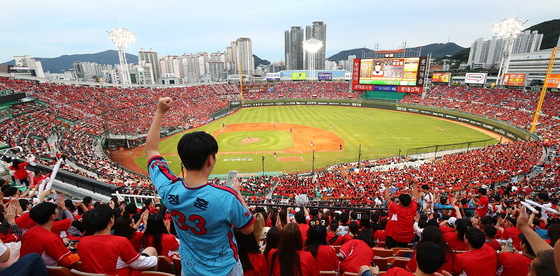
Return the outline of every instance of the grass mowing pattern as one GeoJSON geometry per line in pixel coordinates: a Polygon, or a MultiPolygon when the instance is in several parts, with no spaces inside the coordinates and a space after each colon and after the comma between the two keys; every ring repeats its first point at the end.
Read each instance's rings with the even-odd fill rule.
{"type": "MultiPolygon", "coordinates": [[[[361,144],[361,160],[373,159],[397,156],[400,148],[402,155],[410,148],[466,142],[470,141],[490,139],[490,136],[465,126],[441,119],[402,112],[367,108],[331,106],[277,106],[240,109],[237,113],[195,129],[212,133],[221,129],[223,124],[254,123],[287,123],[315,127],[330,131],[342,138],[346,142],[343,151],[315,152],[315,170],[337,163],[354,162],[358,160],[359,147],[361,144]]],[[[290,136],[275,137],[279,131],[271,131],[253,134],[249,131],[222,134],[217,139],[221,152],[238,152],[217,155],[217,164],[213,172],[215,174],[225,174],[230,170],[234,169],[244,173],[260,173],[262,169],[262,157],[265,157],[264,171],[281,171],[287,173],[310,171],[312,167],[312,153],[277,153],[277,157],[302,157],[304,161],[277,161],[271,151],[281,151],[289,141],[290,136]],[[256,137],[260,135],[266,140],[261,143],[243,144],[238,140],[250,137],[256,137]]],[[[176,145],[182,135],[176,135],[161,142],[159,150],[169,162],[174,173],[180,173],[180,161],[176,153],[176,145]]],[[[141,166],[146,166],[146,157],[140,157],[135,161],[141,166]]]]}

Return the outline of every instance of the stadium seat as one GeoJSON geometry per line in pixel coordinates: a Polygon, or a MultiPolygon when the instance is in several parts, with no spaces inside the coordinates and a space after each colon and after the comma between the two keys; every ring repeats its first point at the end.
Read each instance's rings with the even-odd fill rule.
{"type": "Polygon", "coordinates": [[[75,269],[72,269],[71,271],[71,275],[74,276],[108,276],[108,274],[90,273],[79,271],[75,269]]]}
{"type": "Polygon", "coordinates": [[[156,271],[168,273],[173,274],[175,274],[175,269],[173,261],[168,257],[166,256],[158,256],[158,265],[156,271]]]}
{"type": "Polygon", "coordinates": [[[388,263],[388,258],[386,257],[382,257],[374,256],[373,261],[374,262],[376,266],[378,266],[380,271],[387,271],[389,266],[388,263]]]}
{"type": "Polygon", "coordinates": [[[82,261],[79,261],[75,263],[72,268],[79,271],[84,271],[82,261]]]}
{"type": "Polygon", "coordinates": [[[394,255],[393,251],[394,250],[381,248],[376,247],[372,248],[372,249],[374,253],[374,256],[379,257],[389,257],[394,255]]]}
{"type": "Polygon", "coordinates": [[[406,268],[407,263],[409,262],[410,258],[396,257],[389,257],[388,259],[388,263],[392,269],[394,267],[406,268]]]}
{"type": "Polygon", "coordinates": [[[174,276],[174,274],[167,273],[158,271],[142,271],[141,274],[141,276],[174,276]]]}
{"type": "Polygon", "coordinates": [[[390,249],[393,251],[393,255],[397,256],[395,255],[397,254],[399,250],[405,249],[409,249],[410,248],[402,247],[394,247],[390,249]]]}
{"type": "Polygon", "coordinates": [[[72,272],[68,268],[59,266],[47,266],[47,268],[49,276],[72,276],[72,272]]]}
{"type": "Polygon", "coordinates": [[[394,247],[393,249],[393,255],[396,256],[401,257],[406,254],[413,254],[414,252],[414,250],[413,249],[405,248],[401,248],[397,250],[396,251],[394,247]]]}
{"type": "Polygon", "coordinates": [[[180,258],[176,257],[173,257],[172,259],[176,273],[177,276],[181,276],[182,272],[182,267],[180,258]]]}

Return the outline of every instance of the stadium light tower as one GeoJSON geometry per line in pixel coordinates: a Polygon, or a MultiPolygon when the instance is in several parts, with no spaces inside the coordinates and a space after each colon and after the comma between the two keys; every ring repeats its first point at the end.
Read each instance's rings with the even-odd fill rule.
{"type": "Polygon", "coordinates": [[[135,33],[125,28],[118,28],[107,31],[107,32],[114,45],[117,47],[121,69],[121,84],[131,84],[131,80],[128,66],[124,49],[131,45],[135,41],[136,37],[135,33]]]}
{"type": "Polygon", "coordinates": [[[309,55],[308,65],[310,69],[310,79],[313,81],[314,76],[315,72],[315,54],[323,47],[323,43],[319,40],[314,38],[312,38],[303,42],[303,47],[305,50],[309,55]]]}
{"type": "Polygon", "coordinates": [[[492,26],[493,31],[496,36],[505,40],[505,46],[500,64],[498,75],[498,85],[502,85],[503,76],[507,71],[509,65],[511,54],[513,50],[514,42],[518,35],[522,32],[524,28],[523,26],[528,20],[524,21],[518,18],[506,18],[492,26]]]}

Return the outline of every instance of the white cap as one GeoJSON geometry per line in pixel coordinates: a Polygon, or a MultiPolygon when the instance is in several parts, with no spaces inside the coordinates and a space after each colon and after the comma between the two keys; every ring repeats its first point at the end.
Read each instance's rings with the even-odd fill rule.
{"type": "Polygon", "coordinates": [[[453,227],[454,227],[457,219],[456,217],[450,217],[448,220],[448,224],[453,227]]]}

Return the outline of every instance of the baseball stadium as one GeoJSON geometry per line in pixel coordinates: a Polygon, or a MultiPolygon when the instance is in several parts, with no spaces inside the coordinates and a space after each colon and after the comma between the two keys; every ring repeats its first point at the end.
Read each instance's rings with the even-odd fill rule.
{"type": "MultiPolygon", "coordinates": [[[[219,148],[209,181],[214,188],[224,185],[229,171],[238,171],[239,191],[253,213],[259,214],[262,225],[291,228],[290,217],[307,216],[336,222],[335,233],[341,220],[372,221],[378,227],[395,215],[392,202],[405,202],[413,194],[413,206],[436,206],[436,211],[420,221],[438,220],[452,228],[462,223],[461,214],[467,217],[477,214],[468,222],[481,233],[483,216],[509,210],[521,197],[545,199],[539,203],[532,201],[521,202],[532,208],[529,202],[557,213],[553,207],[544,207],[548,201],[556,203],[557,198],[544,197],[542,191],[553,194],[557,192],[560,163],[557,156],[560,121],[560,97],[558,93],[545,94],[520,87],[490,87],[436,82],[426,85],[421,69],[424,57],[417,57],[403,65],[409,75],[397,80],[374,76],[375,59],[356,59],[352,79],[301,79],[301,75],[313,75],[309,72],[297,73],[298,79],[245,83],[219,83],[165,88],[113,87],[74,85],[6,76],[0,77],[1,125],[5,182],[14,182],[16,189],[6,188],[3,195],[8,198],[21,194],[39,202],[68,198],[70,208],[84,206],[87,215],[90,201],[82,203],[81,198],[111,203],[114,209],[146,212],[161,210],[160,197],[148,174],[148,161],[168,165],[175,182],[190,175],[177,154],[177,146],[183,135],[197,131],[207,132],[217,140],[219,148]],[[159,144],[160,160],[146,159],[150,125],[161,97],[169,97],[173,100],[162,121],[159,144]],[[6,173],[23,163],[30,176],[6,173]],[[476,204],[486,198],[491,197],[482,214],[476,204]]],[[[389,231],[386,241],[378,237],[365,247],[382,272],[410,264],[413,243],[393,240],[389,231]]],[[[177,247],[161,256],[159,271],[179,275],[183,264],[177,247]]],[[[201,229],[183,224],[185,215],[171,212],[175,224],[168,223],[169,233],[176,227],[196,232],[201,229]]],[[[452,252],[475,250],[469,243],[463,243],[452,252]]],[[[346,247],[332,243],[332,249],[343,255],[346,247]]],[[[508,231],[503,231],[501,241],[506,245],[508,231]]],[[[208,203],[203,200],[194,204],[204,209],[208,203]]],[[[143,220],[138,212],[135,221],[141,225],[143,220]]],[[[413,220],[408,216],[394,221],[413,220]]],[[[177,200],[170,194],[166,200],[177,200]]],[[[357,274],[357,268],[346,270],[357,274]]]]}

